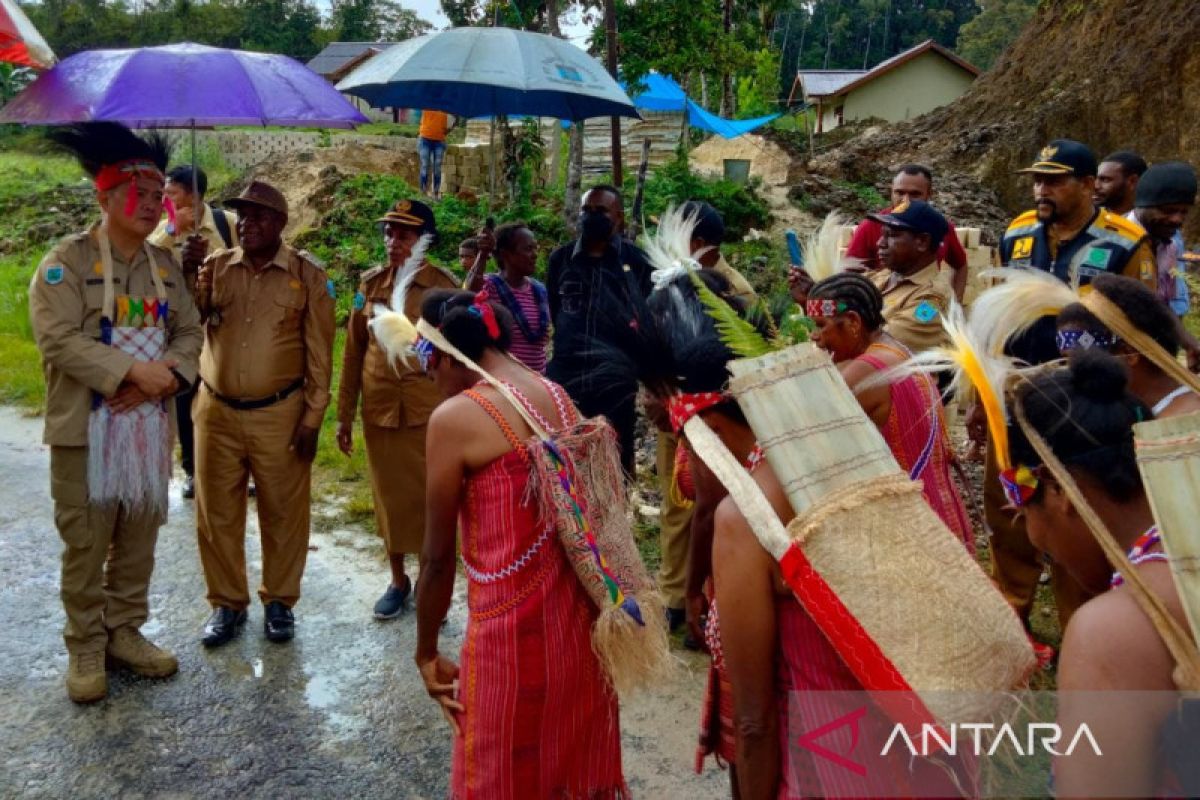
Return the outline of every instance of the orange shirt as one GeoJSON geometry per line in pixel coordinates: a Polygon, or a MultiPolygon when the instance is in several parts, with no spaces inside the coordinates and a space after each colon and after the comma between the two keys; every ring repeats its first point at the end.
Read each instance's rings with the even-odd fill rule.
{"type": "Polygon", "coordinates": [[[444,141],[447,135],[448,127],[448,114],[442,111],[430,110],[422,110],[419,127],[419,137],[434,141],[444,141]]]}

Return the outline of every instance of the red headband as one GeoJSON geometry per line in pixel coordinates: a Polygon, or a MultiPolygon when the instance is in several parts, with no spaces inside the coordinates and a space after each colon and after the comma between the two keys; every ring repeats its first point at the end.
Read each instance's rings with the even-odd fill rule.
{"type": "Polygon", "coordinates": [[[684,393],[675,395],[668,400],[667,409],[673,431],[678,434],[690,419],[703,411],[728,400],[729,396],[721,392],[702,392],[698,393],[684,393]]]}
{"type": "Polygon", "coordinates": [[[137,208],[138,196],[136,179],[141,176],[154,178],[160,181],[165,180],[162,172],[153,162],[140,158],[135,158],[103,166],[94,179],[94,184],[99,191],[107,191],[115,188],[126,182],[130,183],[124,210],[125,216],[132,216],[137,208]]]}
{"type": "Polygon", "coordinates": [[[827,298],[822,299],[810,299],[806,301],[806,315],[811,318],[819,318],[832,317],[845,312],[847,309],[846,303],[842,301],[837,301],[827,298]]]}

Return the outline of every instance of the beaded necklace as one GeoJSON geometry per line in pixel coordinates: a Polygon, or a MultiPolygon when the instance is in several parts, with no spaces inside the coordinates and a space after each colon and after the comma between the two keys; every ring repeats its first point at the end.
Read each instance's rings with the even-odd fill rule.
{"type": "MultiPolygon", "coordinates": [[[[1131,563],[1136,565],[1149,561],[1168,561],[1167,553],[1159,552],[1146,552],[1161,542],[1161,538],[1157,526],[1153,525],[1136,539],[1127,554],[1131,563]]],[[[1120,572],[1114,571],[1110,581],[1110,588],[1118,587],[1124,583],[1124,579],[1120,572]]]]}

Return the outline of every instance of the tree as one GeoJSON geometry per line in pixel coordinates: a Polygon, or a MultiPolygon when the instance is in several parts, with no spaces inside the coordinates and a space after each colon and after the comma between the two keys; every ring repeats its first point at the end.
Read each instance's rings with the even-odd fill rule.
{"type": "Polygon", "coordinates": [[[989,69],[1000,55],[1016,38],[1024,26],[1033,16],[1037,7],[1037,0],[981,0],[982,10],[979,15],[962,26],[959,32],[956,49],[959,55],[981,69],[989,69]]]}

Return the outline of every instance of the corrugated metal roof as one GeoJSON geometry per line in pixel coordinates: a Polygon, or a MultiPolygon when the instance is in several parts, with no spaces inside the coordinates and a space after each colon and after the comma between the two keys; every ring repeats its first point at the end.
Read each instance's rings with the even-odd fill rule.
{"type": "Polygon", "coordinates": [[[306,64],[308,68],[323,76],[328,76],[335,73],[353,59],[370,49],[381,51],[398,43],[396,42],[333,42],[328,45],[306,64]]]}
{"type": "Polygon", "coordinates": [[[864,70],[810,70],[797,72],[806,97],[827,96],[833,94],[866,74],[864,70]]]}

